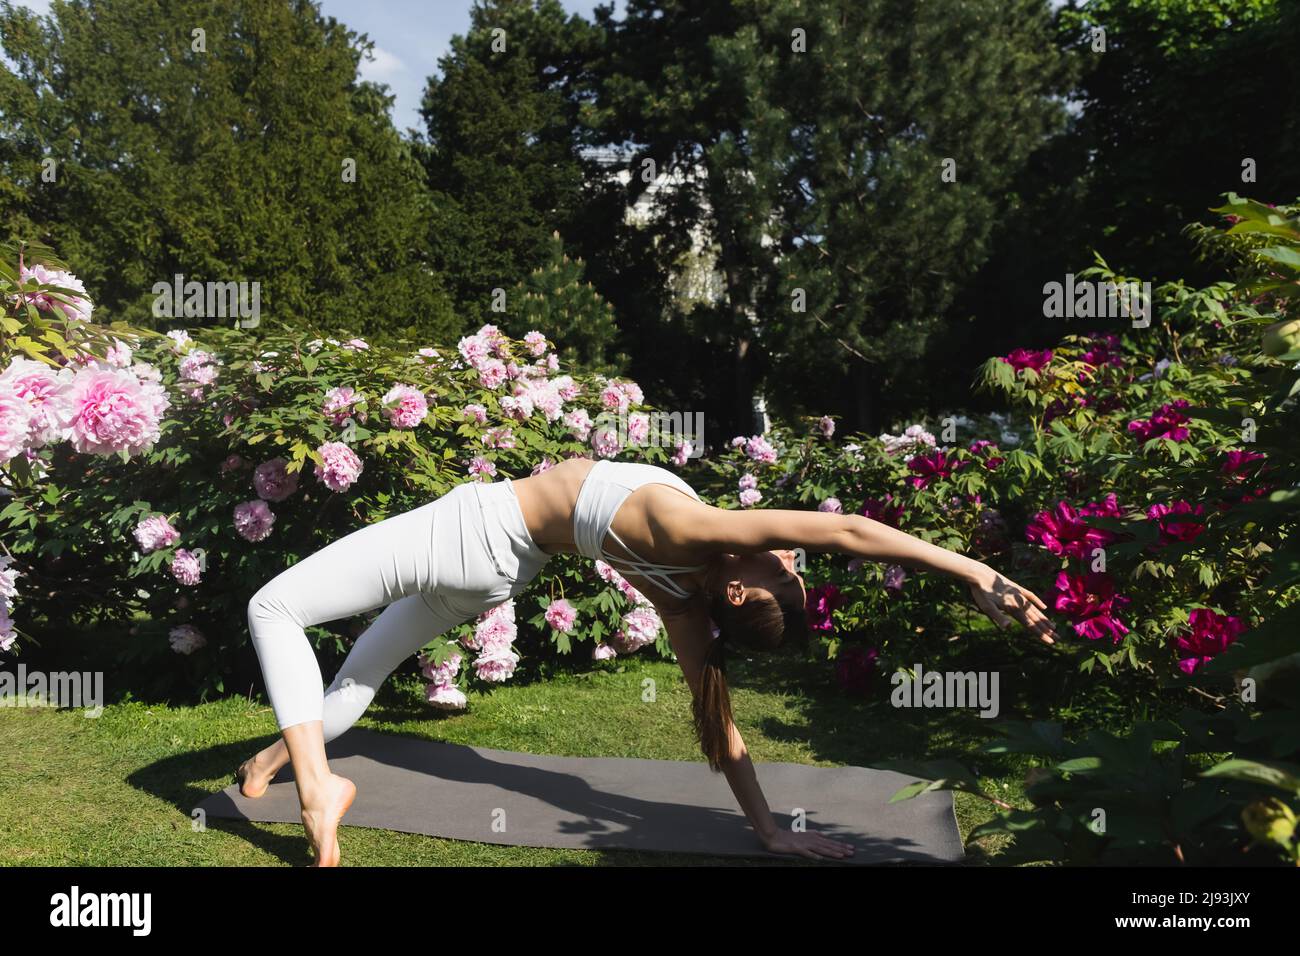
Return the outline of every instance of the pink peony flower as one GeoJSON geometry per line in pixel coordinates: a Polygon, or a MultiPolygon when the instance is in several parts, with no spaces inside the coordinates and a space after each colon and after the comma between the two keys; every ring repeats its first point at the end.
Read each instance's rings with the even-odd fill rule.
{"type": "Polygon", "coordinates": [[[300,471],[291,472],[287,471],[287,461],[280,456],[259,464],[253,474],[253,482],[255,490],[259,497],[267,501],[282,501],[297,490],[300,471]]]}
{"type": "MultiPolygon", "coordinates": [[[[363,401],[363,396],[350,386],[340,386],[331,389],[326,393],[321,413],[328,418],[334,426],[340,426],[353,415],[354,407],[363,401]]],[[[365,421],[366,417],[365,412],[358,412],[357,416],[360,421],[365,421]]]]}
{"type": "Polygon", "coordinates": [[[544,458],[530,470],[530,475],[539,475],[551,469],[556,464],[549,458],[544,458]]]}
{"type": "Polygon", "coordinates": [[[1190,675],[1224,650],[1245,631],[1245,622],[1236,616],[1220,615],[1208,608],[1199,608],[1191,611],[1189,616],[1190,634],[1177,637],[1175,643],[1179,659],[1178,664],[1179,669],[1190,675]]]}
{"type": "MultiPolygon", "coordinates": [[[[31,416],[26,447],[37,448],[59,439],[63,435],[58,398],[75,376],[70,368],[55,369],[44,363],[17,355],[0,376],[0,403],[4,403],[6,394],[15,394],[28,405],[31,416]]],[[[21,411],[12,410],[7,414],[12,417],[8,427],[0,423],[0,461],[14,457],[5,453],[5,448],[12,446],[14,435],[21,431],[21,411]],[[10,436],[6,442],[5,434],[10,436]]],[[[6,414],[0,410],[0,418],[6,414]]]]}
{"type": "Polygon", "coordinates": [[[661,620],[657,612],[651,606],[639,606],[623,615],[622,626],[611,639],[619,653],[628,654],[656,641],[661,625],[661,620]]]}
{"type": "Polygon", "coordinates": [[[647,444],[649,438],[650,424],[649,416],[643,413],[633,413],[628,417],[627,428],[629,443],[633,445],[640,446],[647,444]]]}
{"type": "Polygon", "coordinates": [[[490,358],[483,361],[478,368],[480,385],[484,388],[491,389],[496,389],[508,379],[505,364],[498,359],[490,358]]]}
{"type": "Polygon", "coordinates": [[[143,555],[164,547],[168,547],[178,541],[180,536],[178,531],[171,525],[167,517],[162,515],[152,515],[142,520],[134,530],[134,534],[143,555]]]}
{"type": "Polygon", "coordinates": [[[173,651],[180,654],[189,655],[207,644],[205,636],[195,626],[188,624],[183,624],[169,629],[169,643],[173,651]]]}
{"type": "Polygon", "coordinates": [[[445,658],[441,664],[435,664],[432,659],[426,657],[421,659],[421,673],[434,684],[452,685],[459,672],[463,657],[458,653],[453,652],[445,658]]]}
{"type": "Polygon", "coordinates": [[[163,388],[156,382],[142,382],[129,371],[102,367],[79,368],[70,384],[57,398],[60,419],[73,446],[78,452],[105,455],[121,452],[132,454],[149,450],[159,438],[161,418],[170,403],[163,388]]]}
{"type": "Polygon", "coordinates": [[[530,354],[535,357],[540,356],[547,350],[547,340],[543,333],[534,330],[526,333],[523,339],[530,354]]]}
{"type": "Polygon", "coordinates": [[[246,462],[239,454],[231,454],[224,459],[219,470],[223,475],[229,472],[243,468],[246,462]]]}
{"type": "Polygon", "coordinates": [[[453,684],[444,684],[432,683],[426,686],[426,699],[428,703],[436,708],[444,710],[464,710],[467,705],[467,697],[453,684]]]}
{"type": "Polygon", "coordinates": [[[820,503],[818,507],[819,512],[839,514],[843,514],[843,509],[841,501],[837,498],[833,497],[829,497],[820,503]]]}
{"type": "Polygon", "coordinates": [[[900,592],[907,577],[906,571],[901,566],[893,565],[886,570],[884,580],[884,585],[885,589],[900,592]]]}
{"type": "Polygon", "coordinates": [[[202,570],[201,564],[197,556],[192,552],[186,549],[178,549],[175,553],[171,565],[171,571],[176,580],[183,585],[195,585],[199,583],[202,570]]]}
{"type": "Polygon", "coordinates": [[[32,407],[16,390],[10,383],[0,381],[0,463],[5,463],[28,450],[31,441],[35,419],[32,407]]]}
{"type": "Polygon", "coordinates": [[[494,683],[504,682],[512,676],[520,659],[519,655],[508,646],[495,646],[479,653],[472,664],[479,679],[494,683]]]}
{"type": "Polygon", "coordinates": [[[585,409],[576,409],[564,415],[564,423],[568,428],[572,436],[579,441],[586,441],[594,424],[585,409]]]}
{"type": "Polygon", "coordinates": [[[600,642],[593,647],[592,655],[592,659],[597,661],[611,659],[617,656],[617,650],[611,645],[604,642],[600,642]]]}
{"type": "Polygon", "coordinates": [[[384,412],[395,427],[402,428],[414,428],[422,423],[428,412],[428,405],[425,395],[418,389],[412,386],[403,384],[395,384],[383,397],[384,412]]]}
{"type": "Polygon", "coordinates": [[[763,436],[757,435],[749,438],[745,444],[745,453],[750,459],[763,463],[775,463],[777,459],[776,451],[763,436]]]}
{"type": "Polygon", "coordinates": [[[694,451],[694,447],[692,443],[688,441],[677,441],[671,459],[672,463],[679,467],[683,466],[688,462],[694,451]]]}
{"type": "Polygon", "coordinates": [[[237,533],[248,541],[253,542],[264,540],[271,532],[275,517],[265,500],[255,499],[234,506],[234,522],[237,533]]]}
{"type": "Polygon", "coordinates": [[[482,481],[488,478],[496,475],[497,471],[494,463],[482,456],[477,456],[469,461],[467,466],[469,475],[475,480],[482,481]]]}
{"type": "Polygon", "coordinates": [[[315,465],[313,473],[331,490],[337,492],[346,491],[359,477],[363,469],[363,464],[354,451],[342,442],[328,442],[321,445],[317,450],[324,463],[315,465]]]}
{"type": "Polygon", "coordinates": [[[82,282],[74,275],[65,271],[50,269],[39,263],[30,267],[22,266],[19,277],[21,283],[31,279],[41,284],[69,290],[68,292],[44,292],[24,295],[25,300],[41,311],[52,312],[57,305],[71,321],[89,321],[93,311],[93,306],[82,282]]]}
{"type": "Polygon", "coordinates": [[[1116,594],[1114,583],[1110,576],[1102,573],[1089,573],[1085,575],[1072,575],[1062,570],[1058,575],[1055,584],[1057,594],[1054,601],[1054,608],[1072,618],[1072,626],[1079,635],[1095,641],[1105,635],[1111,636],[1114,643],[1118,643],[1129,630],[1116,616],[1120,607],[1129,603],[1129,598],[1116,594]]]}
{"type": "Polygon", "coordinates": [[[591,432],[590,442],[594,452],[602,458],[614,458],[623,448],[616,428],[609,425],[602,425],[591,432]]]}
{"type": "Polygon", "coordinates": [[[757,478],[752,474],[746,473],[739,478],[738,485],[739,490],[745,490],[756,489],[758,484],[757,478]]]}
{"type": "Polygon", "coordinates": [[[818,428],[823,437],[829,438],[833,436],[835,429],[835,424],[834,419],[829,416],[823,416],[819,419],[818,428]]]}
{"type": "Polygon", "coordinates": [[[739,496],[739,502],[742,507],[752,507],[762,500],[762,494],[756,489],[752,488],[748,488],[740,491],[739,496]]]}
{"type": "Polygon", "coordinates": [[[547,608],[544,616],[547,623],[555,630],[566,633],[572,630],[575,622],[577,613],[575,608],[564,598],[551,603],[547,608]]]}

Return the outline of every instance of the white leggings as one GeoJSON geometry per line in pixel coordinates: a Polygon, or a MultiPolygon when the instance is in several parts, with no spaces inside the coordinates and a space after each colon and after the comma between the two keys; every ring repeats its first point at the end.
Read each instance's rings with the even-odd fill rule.
{"type": "Polygon", "coordinates": [[[294,564],[263,586],[248,602],[248,624],[278,728],[322,719],[325,741],[332,740],[353,725],[369,705],[378,687],[399,664],[436,636],[518,595],[550,558],[530,537],[510,480],[487,483],[468,481],[432,502],[354,531],[294,564]],[[388,605],[356,641],[330,687],[323,692],[321,670],[304,627],[353,616],[382,605],[388,605]]]}

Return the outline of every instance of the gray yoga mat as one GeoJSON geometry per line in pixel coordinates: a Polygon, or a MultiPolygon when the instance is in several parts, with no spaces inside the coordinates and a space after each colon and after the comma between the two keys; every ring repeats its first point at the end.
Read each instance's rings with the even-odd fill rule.
{"type": "MultiPolygon", "coordinates": [[[[332,770],[354,781],[359,792],[343,824],[494,844],[591,849],[626,849],[787,859],[762,849],[722,775],[711,772],[705,763],[626,758],[556,757],[467,746],[353,728],[326,746],[332,770]]],[[[890,805],[888,798],[915,778],[889,771],[850,767],[827,768],[787,763],[758,763],[756,772],[778,826],[789,827],[797,807],[804,810],[808,829],[854,844],[857,852],[844,863],[863,864],[895,862],[952,863],[964,857],[950,792],[939,791],[890,805]]],[[[299,805],[290,767],[285,767],[260,799],[245,799],[234,784],[199,803],[209,817],[300,824],[299,805]]]]}

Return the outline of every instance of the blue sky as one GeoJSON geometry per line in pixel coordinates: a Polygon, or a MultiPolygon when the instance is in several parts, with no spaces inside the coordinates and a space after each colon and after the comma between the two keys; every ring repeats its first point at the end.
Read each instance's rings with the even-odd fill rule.
{"type": "MultiPolygon", "coordinates": [[[[317,0],[324,14],[333,17],[359,33],[365,33],[374,43],[373,60],[363,61],[361,72],[363,78],[387,84],[396,98],[393,110],[394,123],[398,128],[421,127],[418,110],[426,78],[435,71],[437,61],[449,48],[451,37],[468,29],[471,0],[317,0]]],[[[562,6],[570,12],[590,17],[598,0],[561,0],[562,6]]],[[[43,14],[49,11],[49,0],[17,0],[17,4],[43,14]]],[[[621,14],[623,0],[616,0],[616,16],[621,14]]]]}

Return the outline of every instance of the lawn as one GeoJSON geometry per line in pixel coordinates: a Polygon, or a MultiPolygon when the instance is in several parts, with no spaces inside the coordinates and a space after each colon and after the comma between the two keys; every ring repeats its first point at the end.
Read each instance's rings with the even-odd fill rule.
{"type": "MultiPolygon", "coordinates": [[[[108,704],[99,718],[47,707],[0,707],[0,863],[15,865],[303,865],[310,861],[300,826],[210,820],[206,832],[193,832],[189,811],[203,796],[233,781],[232,771],[243,758],[275,739],[275,719],[264,701],[237,696],[193,705],[126,700],[108,704]]],[[[675,663],[631,657],[586,673],[565,672],[471,696],[468,712],[447,716],[423,703],[415,677],[394,678],[384,687],[359,726],[465,744],[543,754],[701,760],[691,732],[689,692],[675,663]],[[655,702],[641,700],[646,678],[656,683],[655,702]]],[[[884,693],[871,700],[847,696],[837,687],[830,664],[789,654],[732,660],[729,669],[736,720],[754,760],[864,766],[892,758],[965,757],[1002,798],[1024,806],[1021,782],[1027,763],[1018,757],[969,756],[992,732],[973,711],[893,709],[884,693]]],[[[745,865],[751,861],[709,856],[505,847],[345,826],[342,837],[345,865],[745,865]]],[[[969,651],[944,662],[944,667],[989,667],[1000,656],[1004,715],[1025,716],[1025,700],[1049,698],[1053,679],[1080,686],[1059,664],[1030,659],[993,640],[974,641],[969,651]]],[[[956,810],[963,837],[990,815],[984,800],[957,793],[956,810]]],[[[1093,718],[1109,710],[1103,700],[1071,701],[1064,686],[1057,705],[1093,718]]],[[[968,847],[970,866],[988,861],[979,845],[968,847]]]]}

